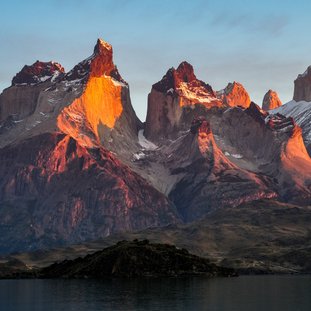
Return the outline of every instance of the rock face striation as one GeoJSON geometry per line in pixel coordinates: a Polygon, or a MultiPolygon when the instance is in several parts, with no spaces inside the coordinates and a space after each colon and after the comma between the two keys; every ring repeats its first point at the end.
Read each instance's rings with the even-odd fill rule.
{"type": "Polygon", "coordinates": [[[311,66],[309,66],[306,71],[302,74],[299,74],[297,78],[294,82],[294,93],[293,100],[297,102],[302,101],[304,101],[311,102],[311,66]]]}
{"type": "Polygon", "coordinates": [[[262,105],[262,109],[265,111],[267,111],[275,109],[281,106],[282,104],[281,100],[279,99],[278,95],[275,91],[269,90],[264,96],[262,105]]]}

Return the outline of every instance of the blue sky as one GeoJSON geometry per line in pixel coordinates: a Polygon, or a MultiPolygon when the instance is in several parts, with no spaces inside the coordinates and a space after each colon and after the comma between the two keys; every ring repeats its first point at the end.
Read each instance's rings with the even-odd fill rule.
{"type": "Polygon", "coordinates": [[[31,64],[37,60],[47,61],[52,60],[60,62],[68,72],[76,63],[90,55],[98,37],[102,38],[112,44],[114,49],[114,59],[123,78],[129,82],[133,105],[139,117],[144,120],[147,106],[147,96],[153,83],[157,82],[170,67],[177,67],[181,61],[186,60],[194,66],[197,77],[212,85],[215,90],[223,89],[228,82],[237,81],[244,85],[255,102],[261,104],[264,93],[271,88],[278,92],[283,103],[292,99],[294,79],[311,64],[310,17],[311,1],[267,0],[202,1],[136,0],[66,0],[24,1],[1,1],[0,38],[0,90],[10,85],[12,77],[26,64],[31,64]]]}

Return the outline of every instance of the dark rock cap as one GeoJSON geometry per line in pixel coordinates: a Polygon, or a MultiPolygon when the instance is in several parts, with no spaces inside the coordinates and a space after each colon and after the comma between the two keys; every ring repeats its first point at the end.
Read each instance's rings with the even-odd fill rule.
{"type": "Polygon", "coordinates": [[[28,84],[35,84],[43,82],[49,80],[54,76],[58,75],[65,72],[64,68],[58,63],[53,61],[45,62],[39,61],[37,60],[34,64],[30,65],[25,65],[20,72],[15,75],[12,81],[12,85],[28,84]]]}

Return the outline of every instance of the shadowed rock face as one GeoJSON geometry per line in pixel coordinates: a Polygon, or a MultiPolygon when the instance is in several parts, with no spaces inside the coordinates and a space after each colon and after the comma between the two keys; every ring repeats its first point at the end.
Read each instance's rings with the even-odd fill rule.
{"type": "Polygon", "coordinates": [[[179,179],[170,193],[169,197],[175,204],[179,212],[187,222],[200,218],[208,213],[209,211],[227,206],[235,206],[241,203],[250,201],[261,198],[269,198],[278,196],[275,192],[267,186],[269,179],[255,174],[240,168],[228,159],[217,145],[209,123],[205,118],[201,117],[194,120],[190,132],[173,145],[170,150],[173,155],[168,161],[172,174],[180,174],[179,179]]]}
{"type": "Polygon", "coordinates": [[[301,101],[305,101],[310,102],[311,100],[311,66],[309,66],[306,71],[302,74],[298,75],[297,79],[294,82],[294,94],[293,98],[296,102],[301,101]]]}
{"type": "Polygon", "coordinates": [[[144,134],[149,139],[155,142],[170,138],[176,138],[179,132],[188,129],[195,114],[199,111],[206,111],[214,107],[218,107],[222,106],[221,101],[216,98],[216,95],[211,86],[197,79],[194,73],[193,68],[189,63],[184,62],[179,65],[177,69],[172,68],[168,70],[162,80],[154,84],[148,98],[148,106],[146,122],[144,134]]]}
{"type": "Polygon", "coordinates": [[[287,118],[281,115],[270,115],[262,110],[256,105],[252,103],[249,108],[245,110],[237,108],[232,109],[223,114],[221,122],[220,133],[221,137],[229,144],[235,147],[238,153],[243,155],[244,159],[254,164],[252,169],[268,176],[275,178],[274,182],[274,186],[281,197],[285,200],[293,200],[301,204],[310,202],[311,161],[304,145],[302,137],[301,129],[297,126],[292,118],[287,118]]]}
{"type": "Polygon", "coordinates": [[[262,108],[265,111],[267,111],[275,109],[281,106],[282,104],[282,103],[279,98],[277,93],[275,91],[269,90],[265,95],[263,99],[262,108]]]}
{"type": "Polygon", "coordinates": [[[15,146],[7,146],[0,151],[0,173],[2,177],[0,183],[0,236],[1,253],[50,247],[103,237],[115,232],[138,230],[143,228],[164,225],[178,221],[178,217],[173,206],[164,195],[155,190],[142,178],[133,172],[119,161],[109,152],[103,148],[95,149],[87,149],[70,137],[63,134],[45,134],[31,138],[15,146]]]}

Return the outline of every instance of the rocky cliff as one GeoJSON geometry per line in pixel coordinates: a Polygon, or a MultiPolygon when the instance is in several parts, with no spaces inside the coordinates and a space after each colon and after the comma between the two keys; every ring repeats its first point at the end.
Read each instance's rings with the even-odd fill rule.
{"type": "Polygon", "coordinates": [[[278,95],[275,91],[269,90],[264,96],[262,105],[262,109],[265,111],[267,111],[275,109],[281,106],[282,104],[281,100],[279,99],[278,95]]]}
{"type": "Polygon", "coordinates": [[[294,93],[293,100],[297,102],[300,101],[305,101],[310,102],[311,100],[311,66],[309,66],[303,74],[299,74],[297,78],[294,82],[294,93]]]}
{"type": "Polygon", "coordinates": [[[129,163],[134,152],[139,149],[137,133],[141,123],[137,118],[131,105],[128,85],[121,77],[112,61],[112,46],[99,39],[91,56],[77,65],[66,74],[60,65],[52,62],[47,63],[37,62],[30,66],[26,66],[13,78],[13,85],[0,95],[1,120],[0,129],[0,173],[2,177],[0,182],[1,252],[50,247],[105,236],[118,231],[139,229],[167,224],[179,220],[175,208],[164,195],[156,190],[144,179],[135,173],[118,159],[127,158],[129,163]]]}
{"type": "Polygon", "coordinates": [[[177,69],[173,68],[169,69],[163,78],[158,82],[153,85],[151,91],[148,96],[148,106],[146,122],[144,134],[150,140],[155,142],[170,138],[176,138],[180,131],[187,130],[192,120],[193,114],[199,113],[199,111],[205,111],[214,107],[218,107],[222,106],[222,102],[217,97],[211,86],[202,81],[197,79],[194,73],[193,67],[188,62],[182,62],[177,69]]]}
{"type": "Polygon", "coordinates": [[[248,108],[251,102],[250,98],[248,93],[242,84],[234,81],[233,83],[228,83],[228,84],[225,89],[222,90],[218,92],[217,93],[218,98],[223,102],[225,106],[233,107],[238,106],[245,108],[248,108]]]}
{"type": "Polygon", "coordinates": [[[99,39],[91,56],[77,65],[66,74],[60,64],[52,62],[47,63],[37,62],[30,66],[26,66],[14,77],[12,86],[4,91],[0,96],[0,131],[2,135],[0,147],[19,139],[27,138],[42,133],[59,131],[67,134],[78,141],[81,145],[89,147],[97,147],[104,144],[109,150],[117,151],[121,149],[131,151],[136,150],[138,129],[142,126],[133,109],[131,104],[128,85],[121,77],[113,61],[113,53],[111,45],[99,39]]]}
{"type": "Polygon", "coordinates": [[[208,213],[209,211],[227,206],[236,206],[244,202],[252,201],[261,198],[270,198],[277,197],[277,194],[272,187],[268,187],[269,179],[267,176],[260,176],[240,167],[232,162],[222,151],[218,146],[215,140],[210,124],[206,119],[201,117],[194,120],[190,132],[174,143],[167,150],[173,155],[166,161],[171,170],[171,174],[179,176],[169,195],[169,197],[175,204],[179,212],[187,222],[200,218],[208,213]]]}
{"type": "Polygon", "coordinates": [[[270,187],[274,187],[284,200],[296,200],[301,203],[310,201],[311,161],[304,145],[301,130],[297,125],[292,118],[288,118],[281,115],[270,115],[262,110],[256,105],[253,102],[248,109],[243,110],[238,108],[232,109],[222,116],[221,126],[219,133],[226,144],[234,147],[237,152],[241,155],[251,170],[258,172],[267,176],[273,176],[277,182],[273,182],[270,187]]]}

